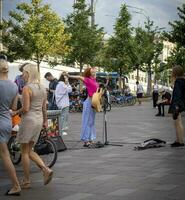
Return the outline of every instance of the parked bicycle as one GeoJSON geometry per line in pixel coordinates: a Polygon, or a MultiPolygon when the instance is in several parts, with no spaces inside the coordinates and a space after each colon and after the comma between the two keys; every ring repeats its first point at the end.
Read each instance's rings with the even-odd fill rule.
{"type": "Polygon", "coordinates": [[[135,105],[136,101],[136,97],[131,94],[127,95],[123,95],[120,93],[112,93],[110,96],[110,101],[111,105],[117,107],[126,106],[130,106],[135,105]]]}
{"type": "MultiPolygon", "coordinates": [[[[34,147],[34,151],[39,155],[49,168],[51,168],[55,163],[57,159],[57,149],[55,144],[48,135],[47,129],[43,128],[40,133],[39,139],[38,140],[34,147]]],[[[13,133],[8,143],[8,147],[10,154],[11,159],[13,163],[14,164],[16,165],[20,163],[21,159],[21,156],[20,145],[16,140],[16,133],[13,133]]]]}

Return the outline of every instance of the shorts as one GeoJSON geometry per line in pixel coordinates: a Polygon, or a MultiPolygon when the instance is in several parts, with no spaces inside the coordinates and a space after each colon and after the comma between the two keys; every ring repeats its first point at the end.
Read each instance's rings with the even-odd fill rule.
{"type": "Polygon", "coordinates": [[[143,93],[138,93],[137,96],[137,98],[142,98],[143,97],[143,93]]]}

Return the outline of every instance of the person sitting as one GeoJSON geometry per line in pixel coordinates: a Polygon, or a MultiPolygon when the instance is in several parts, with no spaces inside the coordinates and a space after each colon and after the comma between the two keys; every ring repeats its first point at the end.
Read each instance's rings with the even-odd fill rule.
{"type": "Polygon", "coordinates": [[[162,92],[162,99],[161,100],[157,102],[158,112],[156,115],[157,116],[165,116],[164,111],[164,106],[166,105],[170,105],[171,98],[171,94],[168,92],[164,90],[166,89],[162,89],[161,94],[162,92]],[[162,107],[162,111],[161,113],[161,109],[162,107]]]}
{"type": "Polygon", "coordinates": [[[125,85],[124,92],[125,97],[126,96],[130,96],[131,94],[131,90],[129,86],[130,85],[125,85]]]}

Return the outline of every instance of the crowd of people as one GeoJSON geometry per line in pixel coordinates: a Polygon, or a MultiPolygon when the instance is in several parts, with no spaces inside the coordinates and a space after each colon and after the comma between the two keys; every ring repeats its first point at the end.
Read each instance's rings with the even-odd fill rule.
{"type": "MultiPolygon", "coordinates": [[[[52,179],[54,171],[47,167],[38,154],[33,151],[33,145],[37,142],[42,126],[47,127],[47,109],[52,110],[60,109],[61,113],[62,135],[66,135],[68,128],[69,102],[69,95],[72,91],[72,87],[69,83],[69,78],[72,80],[79,80],[83,82],[87,90],[87,97],[83,104],[83,108],[80,137],[84,147],[89,147],[94,144],[96,137],[95,118],[96,112],[92,105],[92,99],[97,90],[100,86],[96,79],[96,72],[95,68],[91,67],[86,68],[82,76],[75,76],[69,75],[63,71],[57,81],[50,72],[45,73],[45,77],[49,82],[49,87],[47,90],[40,82],[40,75],[37,66],[29,63],[26,63],[20,66],[20,70],[22,74],[17,76],[14,83],[8,79],[8,64],[6,59],[0,59],[0,89],[1,87],[0,99],[0,155],[7,171],[12,182],[12,187],[6,193],[6,195],[12,195],[16,196],[21,194],[21,189],[31,189],[30,170],[30,160],[32,160],[41,170],[43,174],[43,182],[46,186],[52,179]],[[23,173],[23,177],[21,181],[18,180],[15,169],[11,161],[7,145],[12,129],[12,125],[11,116],[21,115],[21,122],[17,136],[17,140],[21,145],[21,149],[23,173]]],[[[185,80],[183,68],[179,66],[174,66],[172,70],[172,78],[174,82],[174,86],[172,95],[168,92],[164,90],[161,91],[162,95],[161,100],[159,100],[159,88],[157,84],[154,85],[153,90],[153,107],[158,107],[158,112],[156,116],[164,116],[164,106],[170,105],[169,112],[172,113],[176,134],[176,140],[171,145],[171,147],[177,147],[184,146],[183,131],[184,133],[181,116],[181,112],[185,111],[185,80]]],[[[136,82],[137,88],[137,97],[140,106],[144,90],[142,85],[136,82]]],[[[130,93],[129,87],[125,88],[125,92],[130,93]]]]}

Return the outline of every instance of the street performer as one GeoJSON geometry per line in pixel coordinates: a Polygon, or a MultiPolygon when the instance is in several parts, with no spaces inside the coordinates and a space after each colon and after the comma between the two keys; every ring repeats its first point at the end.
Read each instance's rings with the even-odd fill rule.
{"type": "Polygon", "coordinates": [[[82,121],[81,132],[81,139],[84,143],[83,147],[90,147],[93,143],[96,138],[95,121],[95,111],[92,107],[92,97],[93,95],[96,91],[99,86],[99,85],[96,81],[96,72],[95,68],[91,68],[90,67],[86,68],[83,74],[83,76],[69,76],[69,78],[81,80],[85,85],[87,89],[88,97],[84,102],[83,105],[82,121]]]}

